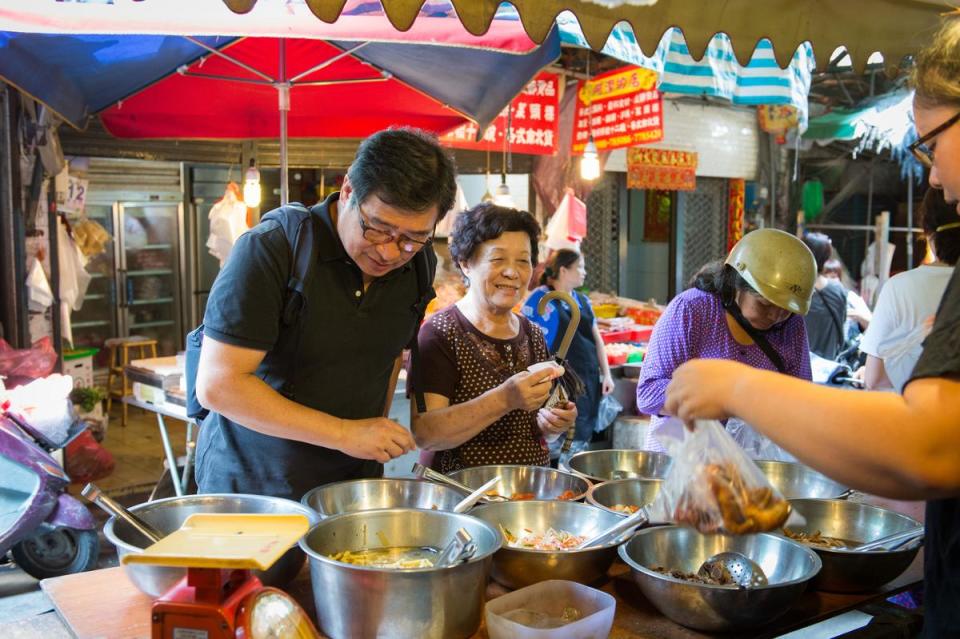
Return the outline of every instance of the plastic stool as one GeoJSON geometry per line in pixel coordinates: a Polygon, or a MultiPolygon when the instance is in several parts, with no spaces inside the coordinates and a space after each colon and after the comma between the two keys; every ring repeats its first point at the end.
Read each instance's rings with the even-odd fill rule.
{"type": "Polygon", "coordinates": [[[128,405],[122,400],[132,392],[125,370],[132,359],[157,358],[157,340],[141,336],[130,336],[107,339],[104,344],[109,350],[109,366],[107,382],[107,412],[111,410],[113,398],[119,399],[122,404],[121,426],[126,427],[128,405]],[[137,349],[137,357],[131,357],[132,349],[137,349]],[[115,379],[120,382],[119,388],[115,388],[115,379]]]}

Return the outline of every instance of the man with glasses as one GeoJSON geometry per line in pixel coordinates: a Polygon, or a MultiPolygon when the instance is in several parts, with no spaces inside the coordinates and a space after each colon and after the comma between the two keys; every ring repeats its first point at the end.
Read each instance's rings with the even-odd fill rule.
{"type": "Polygon", "coordinates": [[[339,191],[312,209],[317,256],[307,279],[298,326],[287,329],[282,320],[293,251],[289,235],[277,220],[283,209],[268,214],[265,221],[241,237],[214,283],[207,303],[196,389],[200,403],[211,410],[199,432],[196,471],[200,492],[254,493],[298,499],[308,490],[331,481],[381,476],[384,463],[416,448],[410,431],[383,415],[398,370],[397,359],[416,331],[418,319],[413,311],[421,294],[418,272],[428,268],[430,283],[436,261],[430,243],[436,224],[453,205],[456,189],[454,164],[432,136],[413,129],[392,129],[377,133],[362,143],[339,191]]]}

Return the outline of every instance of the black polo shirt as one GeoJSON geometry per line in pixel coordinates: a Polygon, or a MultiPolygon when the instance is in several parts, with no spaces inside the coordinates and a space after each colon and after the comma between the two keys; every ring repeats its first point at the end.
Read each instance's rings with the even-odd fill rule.
{"type": "MultiPolygon", "coordinates": [[[[411,309],[418,295],[416,272],[412,262],[372,282],[364,292],[360,268],[348,257],[330,217],[329,206],[340,194],[334,194],[314,209],[319,219],[316,226],[319,257],[307,290],[300,332],[281,328],[281,316],[293,251],[281,225],[275,221],[263,222],[240,237],[213,285],[204,313],[204,334],[222,343],[268,351],[256,374],[278,391],[292,381],[295,402],[347,420],[382,416],[392,365],[413,334],[416,318],[411,309]],[[295,365],[279,354],[288,350],[284,339],[297,339],[295,365]]],[[[196,471],[200,492],[254,493],[298,499],[309,489],[331,481],[381,475],[383,467],[374,462],[359,460],[335,450],[269,436],[244,427],[214,412],[204,420],[198,439],[196,471]]]]}
{"type": "MultiPolygon", "coordinates": [[[[924,591],[925,621],[924,637],[941,639],[960,638],[960,497],[927,501],[925,520],[924,591]]],[[[921,356],[910,379],[938,377],[960,378],[960,268],[956,268],[942,299],[931,332],[924,342],[921,356]]]]}

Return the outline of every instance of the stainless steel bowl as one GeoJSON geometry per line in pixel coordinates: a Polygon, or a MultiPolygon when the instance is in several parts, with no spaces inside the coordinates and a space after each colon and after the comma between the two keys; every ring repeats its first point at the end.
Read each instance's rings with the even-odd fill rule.
{"type": "MultiPolygon", "coordinates": [[[[818,531],[827,536],[858,543],[865,543],[921,525],[915,519],[893,511],[865,504],[841,500],[797,499],[790,501],[793,509],[807,521],[803,526],[788,526],[791,531],[812,534],[818,531]]],[[[823,568],[812,584],[815,589],[836,592],[859,592],[873,590],[894,579],[906,570],[919,552],[919,547],[890,551],[873,551],[858,553],[851,550],[831,549],[808,545],[822,560],[823,568]]]]}
{"type": "Polygon", "coordinates": [[[836,499],[844,497],[850,492],[847,487],[812,469],[802,464],[778,461],[764,460],[758,460],[755,462],[773,486],[779,490],[783,497],[789,500],[803,498],[826,499],[836,499]]]}
{"type": "Polygon", "coordinates": [[[607,511],[626,517],[627,513],[616,512],[612,507],[616,505],[631,505],[641,507],[647,506],[654,501],[660,490],[663,480],[655,479],[622,479],[593,485],[586,497],[587,502],[607,511]]]}
{"type": "Polygon", "coordinates": [[[666,454],[650,451],[623,449],[612,449],[610,450],[597,450],[580,452],[570,458],[569,467],[573,472],[588,478],[593,482],[603,482],[613,480],[631,478],[664,479],[672,464],[672,459],[666,454]]]}
{"type": "Polygon", "coordinates": [[[508,465],[489,465],[469,468],[449,473],[450,477],[472,488],[478,488],[495,476],[500,476],[501,480],[491,489],[506,497],[516,493],[533,493],[538,500],[555,500],[565,491],[570,490],[575,493],[574,500],[582,500],[591,486],[590,481],[573,473],[540,466],[508,465]]]}
{"type": "Polygon", "coordinates": [[[493,554],[501,545],[501,535],[495,527],[468,515],[421,509],[390,509],[341,514],[323,520],[301,540],[300,546],[309,557],[313,592],[320,629],[334,639],[358,639],[379,637],[404,638],[463,638],[472,636],[480,626],[485,591],[493,554]],[[477,545],[477,551],[467,562],[446,568],[390,569],[353,565],[335,561],[329,556],[341,551],[389,547],[443,547],[460,527],[467,529],[477,545]]]}
{"type": "Polygon", "coordinates": [[[808,583],[821,568],[820,558],[808,548],[774,534],[764,534],[740,536],[702,535],[689,527],[663,526],[641,530],[619,550],[620,556],[632,569],[633,578],[646,598],[663,614],[677,623],[692,628],[709,632],[738,630],[767,623],[784,613],[803,593],[808,583]],[[699,584],[662,574],[652,569],[657,566],[695,574],[703,561],[724,550],[740,552],[761,566],[769,581],[768,585],[749,589],[736,587],[699,584]]]}
{"type": "MultiPolygon", "coordinates": [[[[304,514],[310,521],[311,526],[320,520],[318,515],[310,509],[294,501],[282,498],[241,494],[208,494],[167,498],[139,504],[128,509],[163,534],[170,534],[179,528],[189,515],[200,513],[276,514],[304,514]]],[[[165,593],[186,574],[186,569],[140,564],[125,564],[123,567],[129,580],[146,594],[157,597],[165,593]]],[[[255,571],[265,585],[282,587],[294,579],[305,561],[305,556],[297,546],[293,546],[267,571],[255,571]]],[[[104,526],[104,534],[116,547],[118,556],[121,560],[128,553],[141,552],[143,548],[141,536],[128,524],[111,517],[104,526]]]]}
{"type": "Polygon", "coordinates": [[[323,518],[343,513],[380,509],[399,508],[417,508],[450,511],[467,495],[453,488],[422,480],[397,478],[395,479],[372,479],[344,481],[324,485],[307,492],[301,500],[302,504],[314,510],[323,518]]]}
{"type": "MultiPolygon", "coordinates": [[[[554,551],[511,548],[505,543],[494,557],[492,575],[501,584],[516,589],[550,579],[572,580],[589,585],[602,579],[616,557],[616,546],[624,541],[625,536],[604,546],[584,550],[554,551]]],[[[590,537],[620,521],[618,515],[585,503],[562,501],[517,501],[487,504],[474,509],[471,514],[496,527],[501,526],[515,534],[524,529],[540,532],[552,528],[590,537]]]]}

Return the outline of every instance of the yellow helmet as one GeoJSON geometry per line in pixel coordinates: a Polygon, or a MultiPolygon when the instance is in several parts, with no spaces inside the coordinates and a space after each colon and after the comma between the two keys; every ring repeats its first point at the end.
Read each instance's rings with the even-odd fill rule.
{"type": "Polygon", "coordinates": [[[731,266],[767,301],[793,313],[804,315],[808,312],[817,274],[816,262],[810,249],[798,238],[784,231],[773,229],[758,229],[745,235],[731,250],[725,263],[731,266]]]}

